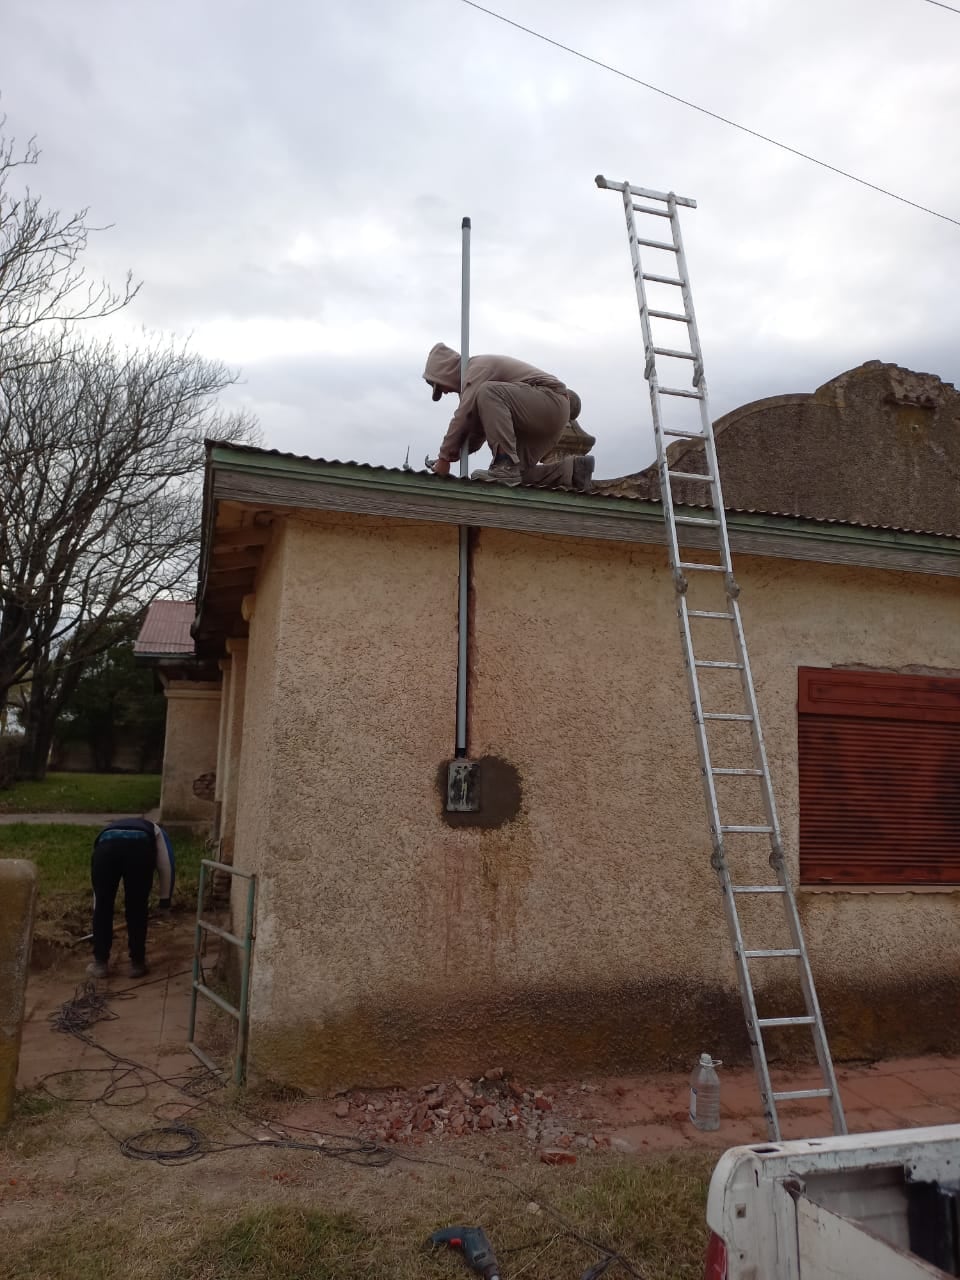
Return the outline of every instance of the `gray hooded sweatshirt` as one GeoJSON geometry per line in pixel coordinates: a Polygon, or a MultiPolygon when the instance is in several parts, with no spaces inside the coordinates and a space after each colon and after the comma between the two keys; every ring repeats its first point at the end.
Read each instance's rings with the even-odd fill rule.
{"type": "MultiPolygon", "coordinates": [[[[522,383],[565,395],[568,389],[559,379],[515,358],[488,354],[471,357],[468,362],[466,383],[460,397],[460,403],[452,419],[439,451],[440,458],[453,462],[459,457],[463,443],[467,441],[469,453],[474,453],[485,445],[485,436],[476,405],[477,392],[484,382],[522,383]]],[[[425,381],[442,390],[459,392],[461,384],[461,359],[459,353],[439,342],[430,350],[423,376],[425,381]]],[[[435,389],[434,399],[440,398],[435,389]]]]}

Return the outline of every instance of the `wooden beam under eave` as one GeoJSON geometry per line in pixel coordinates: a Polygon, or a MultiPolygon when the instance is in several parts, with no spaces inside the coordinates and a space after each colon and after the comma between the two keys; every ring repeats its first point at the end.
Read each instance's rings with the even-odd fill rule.
{"type": "Polygon", "coordinates": [[[256,525],[251,525],[238,528],[214,528],[211,539],[211,550],[215,553],[220,550],[232,550],[246,548],[263,547],[270,540],[271,530],[270,526],[256,525]]]}
{"type": "Polygon", "coordinates": [[[215,545],[212,549],[210,568],[212,572],[246,569],[257,570],[261,561],[261,549],[255,548],[222,551],[220,547],[215,545]]]}
{"type": "Polygon", "coordinates": [[[230,612],[235,613],[239,618],[241,603],[245,595],[249,593],[249,586],[245,589],[241,587],[232,586],[221,590],[208,590],[205,595],[203,613],[204,620],[208,613],[219,613],[230,612]]]}
{"type": "Polygon", "coordinates": [[[213,591],[234,588],[244,588],[248,591],[253,585],[255,574],[251,569],[220,570],[216,564],[211,564],[206,585],[206,595],[213,591]]]}
{"type": "Polygon", "coordinates": [[[241,593],[230,596],[208,599],[202,618],[202,630],[206,632],[223,627],[228,629],[235,623],[239,624],[243,621],[241,611],[241,603],[244,597],[241,593]]]}

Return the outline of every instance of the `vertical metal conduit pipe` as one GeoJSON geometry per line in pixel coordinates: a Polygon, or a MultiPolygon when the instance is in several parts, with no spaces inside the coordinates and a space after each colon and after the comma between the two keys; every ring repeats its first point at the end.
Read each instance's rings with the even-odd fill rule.
{"type": "MultiPolygon", "coordinates": [[[[460,760],[467,757],[467,701],[469,610],[469,528],[461,525],[459,530],[458,648],[455,757],[460,760]]],[[[469,355],[470,261],[471,220],[465,216],[462,221],[461,341],[461,396],[465,388],[469,355]]],[[[460,478],[468,477],[469,443],[465,440],[460,453],[460,478]]]]}

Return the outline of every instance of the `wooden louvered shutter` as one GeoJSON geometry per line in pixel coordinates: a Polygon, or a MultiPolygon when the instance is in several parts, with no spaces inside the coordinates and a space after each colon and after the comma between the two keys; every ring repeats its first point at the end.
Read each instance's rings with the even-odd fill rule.
{"type": "Polygon", "coordinates": [[[871,672],[800,668],[799,679],[800,877],[802,883],[897,884],[960,883],[960,679],[871,672]]]}

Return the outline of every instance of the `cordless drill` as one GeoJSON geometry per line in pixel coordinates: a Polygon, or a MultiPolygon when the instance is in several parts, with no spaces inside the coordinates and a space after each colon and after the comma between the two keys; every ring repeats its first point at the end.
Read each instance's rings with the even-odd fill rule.
{"type": "Polygon", "coordinates": [[[444,1245],[462,1252],[464,1260],[470,1269],[487,1280],[500,1280],[499,1266],[489,1241],[481,1227],[455,1226],[433,1232],[429,1239],[429,1244],[434,1248],[444,1245]]]}

